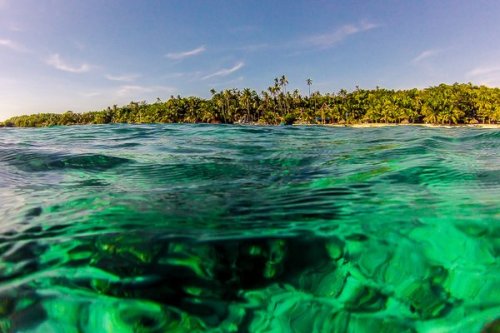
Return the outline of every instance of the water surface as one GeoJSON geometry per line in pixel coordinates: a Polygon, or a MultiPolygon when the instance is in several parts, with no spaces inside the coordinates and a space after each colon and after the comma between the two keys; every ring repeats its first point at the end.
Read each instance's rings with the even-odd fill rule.
{"type": "Polygon", "coordinates": [[[0,130],[0,332],[404,332],[481,332],[486,325],[500,327],[500,130],[455,128],[393,127],[381,128],[275,127],[208,125],[110,125],[0,130]]]}

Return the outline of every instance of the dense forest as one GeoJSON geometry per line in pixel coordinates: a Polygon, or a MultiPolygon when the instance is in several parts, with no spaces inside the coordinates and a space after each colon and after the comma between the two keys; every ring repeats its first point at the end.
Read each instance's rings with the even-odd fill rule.
{"type": "Polygon", "coordinates": [[[69,111],[61,114],[44,113],[14,117],[7,120],[0,126],[14,127],[38,127],[60,125],[122,123],[251,123],[276,125],[297,123],[308,124],[400,123],[459,124],[500,123],[500,89],[466,84],[440,85],[424,89],[392,90],[378,88],[371,90],[357,88],[350,92],[343,89],[336,93],[327,93],[311,92],[312,80],[307,80],[308,94],[304,96],[297,90],[287,91],[288,81],[285,75],[275,79],[273,85],[259,94],[253,89],[228,89],[221,91],[211,90],[212,98],[206,99],[195,97],[171,97],[163,102],[159,97],[156,102],[149,104],[145,102],[131,102],[127,105],[119,107],[115,105],[101,111],[93,111],[79,114],[69,111]]]}

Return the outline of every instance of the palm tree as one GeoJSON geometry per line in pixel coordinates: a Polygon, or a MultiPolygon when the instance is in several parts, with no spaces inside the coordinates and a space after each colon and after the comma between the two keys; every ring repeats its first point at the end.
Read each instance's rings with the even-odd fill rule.
{"type": "Polygon", "coordinates": [[[426,102],[422,107],[421,111],[424,118],[423,119],[426,123],[430,123],[437,124],[438,122],[439,107],[439,103],[434,99],[429,98],[426,102]]]}
{"type": "Polygon", "coordinates": [[[307,86],[308,84],[309,92],[309,99],[311,95],[311,89],[312,81],[309,77],[306,81],[307,86]]]}
{"type": "Polygon", "coordinates": [[[286,87],[289,82],[285,75],[282,75],[279,80],[279,83],[280,85],[283,89],[284,94],[286,95],[286,87]]]}
{"type": "Polygon", "coordinates": [[[239,101],[245,109],[246,111],[245,122],[247,122],[251,121],[250,109],[253,97],[252,92],[249,88],[245,88],[242,93],[240,99],[239,97],[239,101]]]}
{"type": "Polygon", "coordinates": [[[283,114],[287,114],[288,113],[288,109],[287,94],[286,87],[289,82],[285,75],[282,75],[279,80],[279,84],[282,90],[282,92],[279,96],[283,99],[282,103],[284,111],[283,114]]]}

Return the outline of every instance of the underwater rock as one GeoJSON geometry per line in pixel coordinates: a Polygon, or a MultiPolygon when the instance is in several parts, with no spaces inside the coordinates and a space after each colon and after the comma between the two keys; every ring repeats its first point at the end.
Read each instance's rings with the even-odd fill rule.
{"type": "Polygon", "coordinates": [[[343,303],[345,309],[351,312],[372,312],[381,311],[386,308],[387,296],[370,286],[364,284],[351,276],[349,276],[343,289],[338,298],[339,302],[343,303]]]}
{"type": "Polygon", "coordinates": [[[339,266],[334,263],[331,263],[313,270],[306,270],[301,274],[289,282],[299,290],[321,297],[337,297],[344,287],[348,273],[347,269],[343,266],[339,266]]]}
{"type": "Polygon", "coordinates": [[[486,324],[480,333],[500,333],[500,318],[499,318],[490,323],[486,324]]]}
{"type": "Polygon", "coordinates": [[[331,255],[338,258],[343,249],[340,240],[304,235],[283,238],[265,237],[217,241],[195,241],[188,238],[155,240],[150,242],[138,242],[135,237],[128,238],[122,235],[101,237],[95,243],[96,251],[89,261],[90,265],[120,277],[120,281],[108,281],[96,278],[87,284],[80,284],[103,294],[118,297],[146,299],[171,306],[201,318],[208,325],[213,327],[222,323],[228,315],[228,307],[232,302],[241,300],[240,292],[264,288],[274,283],[291,283],[314,294],[331,297],[335,297],[341,291],[347,272],[343,269],[337,269],[331,255]]]}
{"type": "Polygon", "coordinates": [[[441,317],[451,308],[452,302],[449,301],[449,297],[441,286],[433,284],[427,281],[414,281],[399,289],[397,293],[397,297],[407,304],[412,312],[418,314],[419,318],[424,320],[441,317]]]}
{"type": "Polygon", "coordinates": [[[369,316],[362,314],[354,314],[350,316],[348,331],[354,333],[361,332],[366,332],[389,333],[415,333],[417,332],[413,326],[408,322],[406,322],[402,319],[382,314],[378,315],[369,316]]]}

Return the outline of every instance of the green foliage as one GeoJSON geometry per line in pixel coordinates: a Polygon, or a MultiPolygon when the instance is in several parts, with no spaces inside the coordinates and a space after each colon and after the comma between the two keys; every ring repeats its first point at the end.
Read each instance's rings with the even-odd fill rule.
{"type": "Polygon", "coordinates": [[[250,89],[228,89],[221,91],[211,90],[212,95],[210,99],[191,97],[171,96],[165,103],[158,98],[155,103],[149,104],[144,101],[138,102],[133,101],[122,107],[115,105],[101,111],[93,111],[80,114],[69,111],[62,114],[44,113],[14,117],[0,124],[0,126],[33,127],[85,124],[138,123],[255,123],[276,125],[282,123],[291,124],[295,122],[306,123],[338,124],[353,123],[416,123],[449,124],[500,123],[500,89],[466,84],[441,85],[424,89],[397,90],[377,89],[367,90],[356,88],[352,93],[343,89],[336,93],[328,93],[323,95],[318,92],[310,92],[312,80],[307,79],[308,95],[303,97],[298,90],[292,92],[287,91],[288,79],[284,75],[274,80],[274,84],[260,94],[250,89]]]}
{"type": "Polygon", "coordinates": [[[284,120],[284,124],[287,125],[293,125],[293,124],[296,120],[296,116],[293,114],[287,114],[286,116],[285,114],[284,120]]]}

